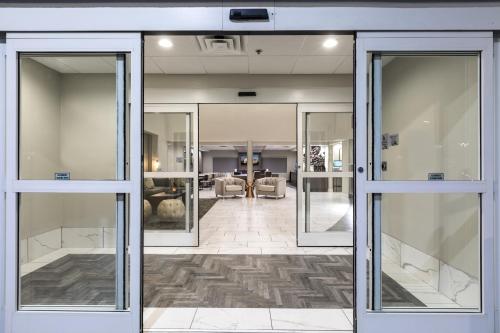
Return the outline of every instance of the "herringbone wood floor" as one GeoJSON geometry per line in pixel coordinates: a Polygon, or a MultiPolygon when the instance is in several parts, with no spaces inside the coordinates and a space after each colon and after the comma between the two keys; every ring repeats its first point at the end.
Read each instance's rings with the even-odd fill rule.
{"type": "MultiPolygon", "coordinates": [[[[353,257],[345,255],[227,255],[188,254],[184,255],[144,255],[144,290],[143,299],[145,307],[186,307],[317,308],[351,308],[353,304],[353,257]]],[[[23,277],[21,281],[21,305],[97,305],[114,304],[114,255],[106,254],[71,254],[49,264],[23,277]]],[[[424,305],[393,280],[384,274],[383,281],[383,298],[385,306],[422,306],[424,305]]]]}

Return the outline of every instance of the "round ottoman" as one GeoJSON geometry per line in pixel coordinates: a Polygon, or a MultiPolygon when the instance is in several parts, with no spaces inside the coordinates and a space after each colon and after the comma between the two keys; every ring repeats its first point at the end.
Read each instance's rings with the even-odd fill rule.
{"type": "Polygon", "coordinates": [[[149,218],[152,214],[152,207],[149,201],[148,200],[144,200],[143,209],[143,214],[144,220],[150,219],[149,218]]]}
{"type": "Polygon", "coordinates": [[[157,209],[157,215],[161,218],[165,219],[172,218],[180,218],[184,216],[185,212],[185,207],[183,202],[179,199],[166,199],[161,201],[157,209]]]}

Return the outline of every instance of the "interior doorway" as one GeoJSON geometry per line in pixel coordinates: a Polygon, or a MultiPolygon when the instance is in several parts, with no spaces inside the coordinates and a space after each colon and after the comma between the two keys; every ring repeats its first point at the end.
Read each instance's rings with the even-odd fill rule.
{"type": "Polygon", "coordinates": [[[312,36],[205,35],[197,36],[170,36],[153,35],[145,37],[144,192],[145,235],[144,264],[144,330],[151,331],[167,329],[232,331],[237,330],[351,331],[353,327],[352,185],[342,177],[352,177],[352,106],[352,73],[353,39],[352,35],[312,36]],[[343,239],[336,237],[342,224],[347,226],[343,239]],[[310,121],[303,129],[301,117],[306,114],[310,121]]]}

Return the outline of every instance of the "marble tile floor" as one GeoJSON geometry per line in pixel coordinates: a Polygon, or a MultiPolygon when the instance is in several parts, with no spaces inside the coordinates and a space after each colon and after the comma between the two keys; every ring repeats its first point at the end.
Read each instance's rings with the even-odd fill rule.
{"type": "Polygon", "coordinates": [[[288,332],[302,332],[306,333],[319,332],[351,333],[353,329],[353,309],[286,309],[264,308],[145,308],[143,313],[144,327],[144,332],[195,332],[199,331],[208,332],[288,332]]]}
{"type": "MultiPolygon", "coordinates": [[[[242,197],[220,199],[205,215],[200,221],[200,246],[196,248],[180,248],[160,250],[167,254],[188,254],[192,253],[229,254],[330,254],[338,255],[345,254],[352,254],[351,247],[309,248],[297,247],[296,234],[296,189],[287,186],[287,196],[281,199],[265,198],[240,198],[242,197]]],[[[214,190],[201,190],[199,194],[200,198],[212,198],[216,196],[214,190]]],[[[345,232],[331,232],[333,237],[339,236],[345,239],[345,232]]],[[[325,215],[324,210],[332,211],[325,208],[320,211],[316,209],[318,215],[325,215]]],[[[315,207],[322,207],[318,203],[315,207]]],[[[348,232],[351,236],[353,232],[348,232]]],[[[341,216],[342,212],[337,215],[341,216]]]]}
{"type": "Polygon", "coordinates": [[[426,308],[435,308],[439,309],[454,308],[460,308],[461,306],[444,295],[427,283],[413,274],[411,274],[386,257],[382,257],[382,268],[383,272],[396,281],[400,285],[420,301],[425,304],[426,308]]]}

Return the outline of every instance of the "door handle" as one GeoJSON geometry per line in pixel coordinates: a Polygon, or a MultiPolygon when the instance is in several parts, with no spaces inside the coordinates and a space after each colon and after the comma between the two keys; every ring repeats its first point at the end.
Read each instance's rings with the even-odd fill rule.
{"type": "Polygon", "coordinates": [[[364,172],[364,168],[362,167],[358,167],[357,171],[358,169],[358,173],[363,173],[364,172]]]}

